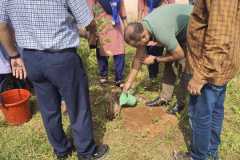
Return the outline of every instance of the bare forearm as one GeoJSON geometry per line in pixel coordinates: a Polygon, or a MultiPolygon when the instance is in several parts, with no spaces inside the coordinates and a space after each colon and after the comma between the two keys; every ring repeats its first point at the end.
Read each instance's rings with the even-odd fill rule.
{"type": "Polygon", "coordinates": [[[11,57],[10,62],[13,76],[17,78],[18,79],[25,79],[27,75],[25,66],[21,58],[18,53],[17,49],[15,45],[16,44],[14,31],[8,25],[4,23],[0,23],[0,42],[6,50],[9,56],[11,57]]]}
{"type": "Polygon", "coordinates": [[[126,18],[123,18],[122,21],[124,25],[124,28],[128,26],[127,25],[128,23],[126,18]]]}
{"type": "Polygon", "coordinates": [[[140,10],[138,13],[138,21],[141,21],[143,16],[143,10],[140,10]]]}
{"type": "Polygon", "coordinates": [[[123,91],[128,91],[129,89],[132,85],[138,73],[141,68],[142,64],[141,60],[145,55],[145,48],[143,47],[139,47],[141,48],[137,48],[136,53],[134,57],[133,64],[132,63],[132,68],[129,74],[126,82],[124,86],[123,91]]]}
{"type": "Polygon", "coordinates": [[[80,37],[86,38],[86,40],[89,36],[89,32],[85,30],[87,29],[83,28],[79,28],[79,31],[80,37]]]}
{"type": "Polygon", "coordinates": [[[141,14],[139,13],[138,12],[137,21],[140,21],[141,19],[141,14]]]}
{"type": "Polygon", "coordinates": [[[131,70],[128,76],[126,84],[127,83],[130,85],[128,86],[132,86],[133,83],[139,71],[140,70],[132,69],[131,70]]]}
{"type": "Polygon", "coordinates": [[[169,55],[168,56],[164,56],[156,57],[157,62],[164,63],[175,61],[176,60],[172,57],[174,56],[169,55]]]}
{"type": "Polygon", "coordinates": [[[92,33],[96,33],[96,22],[94,19],[86,28],[86,30],[92,33]]]}
{"type": "Polygon", "coordinates": [[[170,62],[177,61],[183,58],[185,57],[183,57],[179,58],[181,57],[176,57],[172,55],[166,55],[164,56],[156,57],[156,60],[161,63],[165,63],[170,62]]]}
{"type": "Polygon", "coordinates": [[[125,91],[125,92],[129,90],[131,87],[141,67],[141,62],[136,58],[135,58],[133,63],[132,68],[129,74],[126,82],[124,86],[123,91],[125,91]]]}
{"type": "Polygon", "coordinates": [[[142,64],[136,57],[132,65],[132,68],[128,77],[128,82],[131,82],[131,85],[132,83],[135,79],[141,67],[142,64]]]}
{"type": "Polygon", "coordinates": [[[6,50],[10,57],[14,57],[14,56],[18,55],[18,54],[15,44],[15,39],[13,31],[10,29],[8,25],[4,23],[0,23],[0,41],[3,46],[6,50]]]}
{"type": "Polygon", "coordinates": [[[177,61],[184,58],[184,56],[185,58],[184,53],[181,47],[179,45],[176,49],[176,50],[166,54],[167,55],[161,56],[156,58],[157,61],[160,62],[164,63],[169,62],[177,61]]]}

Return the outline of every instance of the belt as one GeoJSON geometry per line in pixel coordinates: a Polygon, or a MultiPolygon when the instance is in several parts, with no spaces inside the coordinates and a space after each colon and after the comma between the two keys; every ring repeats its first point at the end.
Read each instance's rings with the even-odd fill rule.
{"type": "Polygon", "coordinates": [[[48,50],[50,49],[45,50],[41,50],[33,49],[24,48],[23,51],[26,51],[39,52],[53,53],[64,52],[76,52],[77,50],[77,48],[68,48],[56,50],[50,50],[52,49],[48,50]]]}

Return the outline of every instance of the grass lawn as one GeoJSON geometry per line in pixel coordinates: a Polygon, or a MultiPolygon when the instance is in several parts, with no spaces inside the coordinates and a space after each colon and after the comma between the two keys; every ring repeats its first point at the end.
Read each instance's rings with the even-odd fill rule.
{"type": "MultiPolygon", "coordinates": [[[[187,147],[184,139],[183,128],[187,128],[186,114],[179,115],[174,127],[167,127],[169,123],[162,124],[160,119],[153,119],[152,123],[161,125],[164,130],[161,134],[156,134],[153,136],[148,136],[149,132],[145,131],[139,132],[130,131],[126,128],[124,116],[118,118],[112,121],[107,120],[105,116],[106,105],[109,105],[105,99],[101,100],[102,95],[105,93],[102,87],[99,86],[97,82],[97,73],[95,55],[93,51],[90,53],[85,43],[82,43],[81,56],[84,61],[89,76],[94,127],[96,141],[106,143],[111,147],[110,153],[106,158],[106,160],[170,160],[172,155],[173,151],[186,151],[187,147]]],[[[6,125],[2,119],[0,119],[0,160],[54,160],[55,158],[52,152],[52,149],[48,142],[39,112],[36,112],[31,120],[27,123],[21,126],[15,127],[6,125]]],[[[221,158],[224,160],[240,160],[240,91],[240,75],[229,83],[228,88],[225,109],[225,117],[221,148],[221,158]]],[[[138,77],[140,83],[136,89],[136,95],[143,95],[147,98],[152,98],[158,94],[158,85],[155,85],[154,91],[149,91],[144,89],[144,86],[147,82],[147,77],[146,66],[138,77]]],[[[129,48],[127,50],[127,71],[130,65],[133,49],[129,48]]],[[[68,116],[64,115],[63,118],[63,125],[68,135],[68,127],[69,125],[68,116]]],[[[31,102],[32,106],[36,108],[37,105],[35,97],[32,97],[31,102]]],[[[137,107],[144,107],[141,99],[137,107]]],[[[76,152],[69,160],[76,160],[76,152]]],[[[146,118],[143,113],[142,119],[146,118]]]]}

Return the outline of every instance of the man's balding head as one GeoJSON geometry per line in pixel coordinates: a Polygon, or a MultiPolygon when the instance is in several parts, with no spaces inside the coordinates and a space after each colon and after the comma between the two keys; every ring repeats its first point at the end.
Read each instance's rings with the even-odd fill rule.
{"type": "Polygon", "coordinates": [[[129,23],[127,27],[125,29],[124,34],[124,38],[126,42],[130,45],[135,46],[133,47],[142,46],[146,45],[150,38],[148,37],[150,37],[149,32],[145,29],[141,23],[137,22],[131,22],[133,23],[129,23]]]}

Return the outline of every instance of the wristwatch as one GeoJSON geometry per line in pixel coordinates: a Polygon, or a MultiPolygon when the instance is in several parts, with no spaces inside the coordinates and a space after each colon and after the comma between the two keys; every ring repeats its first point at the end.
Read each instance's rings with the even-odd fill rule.
{"type": "Polygon", "coordinates": [[[16,59],[21,57],[20,54],[18,54],[14,56],[10,56],[10,61],[12,59],[16,59]]]}
{"type": "Polygon", "coordinates": [[[158,58],[159,57],[155,57],[154,61],[155,63],[159,63],[158,58]]]}

